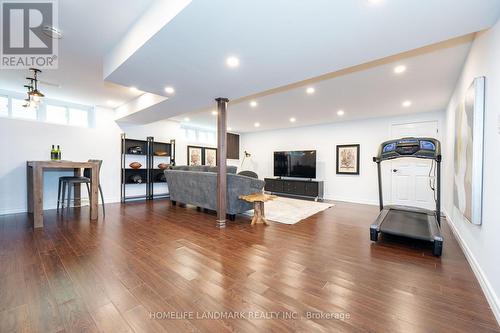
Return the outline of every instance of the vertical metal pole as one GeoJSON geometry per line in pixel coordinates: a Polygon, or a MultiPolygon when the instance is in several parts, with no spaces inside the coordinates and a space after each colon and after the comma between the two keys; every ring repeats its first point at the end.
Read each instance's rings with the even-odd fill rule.
{"type": "Polygon", "coordinates": [[[383,196],[382,187],[381,168],[381,162],[379,161],[377,161],[378,182],[379,190],[379,205],[380,211],[382,211],[384,207],[383,204],[383,196]]]}
{"type": "Polygon", "coordinates": [[[216,226],[219,228],[225,228],[226,220],[227,198],[227,170],[226,166],[227,146],[227,130],[226,117],[227,103],[230,101],[226,98],[216,98],[217,106],[217,166],[218,170],[217,181],[217,219],[216,226]]]}

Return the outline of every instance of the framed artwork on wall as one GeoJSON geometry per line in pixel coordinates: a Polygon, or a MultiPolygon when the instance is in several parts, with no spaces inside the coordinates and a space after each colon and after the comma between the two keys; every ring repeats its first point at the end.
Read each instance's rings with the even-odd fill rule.
{"type": "Polygon", "coordinates": [[[217,149],[215,148],[204,148],[204,165],[211,166],[216,166],[217,164],[217,149]]]}
{"type": "Polygon", "coordinates": [[[188,146],[187,149],[188,165],[191,166],[195,166],[202,165],[203,161],[203,147],[193,146],[188,146]]]}
{"type": "Polygon", "coordinates": [[[455,114],[455,132],[454,165],[453,200],[455,206],[466,221],[478,225],[482,225],[483,159],[484,123],[485,101],[485,77],[476,77],[467,90],[464,99],[458,103],[455,114]]]}
{"type": "Polygon", "coordinates": [[[190,166],[200,166],[198,165],[217,166],[217,149],[213,148],[197,146],[187,146],[187,160],[188,158],[187,164],[190,166]]]}
{"type": "Polygon", "coordinates": [[[349,145],[336,145],[336,174],[359,175],[360,165],[360,144],[353,144],[349,145]]]}

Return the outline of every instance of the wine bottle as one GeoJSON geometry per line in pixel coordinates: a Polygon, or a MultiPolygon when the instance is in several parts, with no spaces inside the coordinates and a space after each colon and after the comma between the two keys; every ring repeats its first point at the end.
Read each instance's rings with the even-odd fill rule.
{"type": "Polygon", "coordinates": [[[57,160],[57,152],[54,145],[52,145],[51,154],[51,159],[52,161],[57,160]]]}
{"type": "Polygon", "coordinates": [[[62,154],[60,148],[59,144],[58,146],[57,144],[57,160],[59,160],[60,162],[62,154]]]}

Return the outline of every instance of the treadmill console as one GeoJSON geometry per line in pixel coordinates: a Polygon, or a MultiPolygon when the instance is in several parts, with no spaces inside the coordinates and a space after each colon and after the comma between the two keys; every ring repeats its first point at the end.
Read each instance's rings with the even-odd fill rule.
{"type": "Polygon", "coordinates": [[[405,157],[413,157],[431,159],[440,159],[439,142],[438,140],[431,138],[401,138],[403,139],[392,140],[382,143],[378,159],[383,160],[405,157]]]}

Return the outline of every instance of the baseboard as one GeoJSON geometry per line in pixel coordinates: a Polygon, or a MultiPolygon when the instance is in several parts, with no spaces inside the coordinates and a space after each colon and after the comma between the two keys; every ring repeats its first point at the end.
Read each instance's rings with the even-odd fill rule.
{"type": "Polygon", "coordinates": [[[370,200],[355,200],[350,198],[346,198],[333,196],[326,195],[325,194],[324,199],[328,200],[345,202],[352,203],[362,204],[378,206],[379,205],[378,201],[370,200]]]}
{"type": "MultiPolygon", "coordinates": [[[[3,215],[18,214],[27,212],[27,207],[24,207],[20,208],[6,209],[0,210],[0,216],[3,215]]],[[[118,197],[112,197],[108,198],[105,198],[105,203],[117,203],[121,201],[122,200],[118,197]]],[[[44,207],[44,210],[56,209],[57,208],[57,204],[55,203],[44,207]]],[[[86,206],[89,204],[87,203],[82,206],[86,206]]],[[[101,204],[100,202],[99,200],[99,204],[101,204]]]]}
{"type": "Polygon", "coordinates": [[[448,223],[464,254],[476,277],[484,293],[492,311],[499,325],[500,325],[500,300],[498,296],[495,292],[490,283],[473,254],[461,236],[453,221],[447,211],[443,210],[446,216],[448,223]]]}

